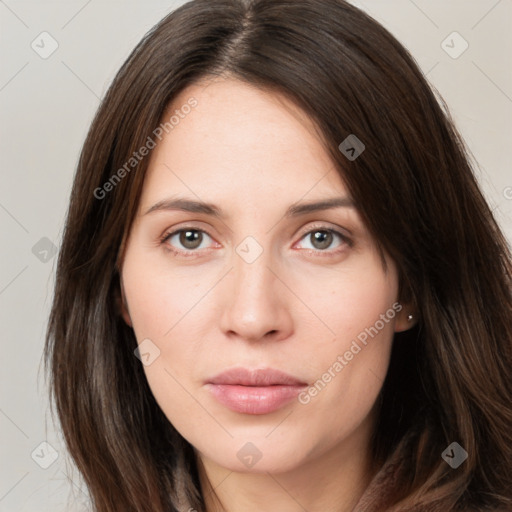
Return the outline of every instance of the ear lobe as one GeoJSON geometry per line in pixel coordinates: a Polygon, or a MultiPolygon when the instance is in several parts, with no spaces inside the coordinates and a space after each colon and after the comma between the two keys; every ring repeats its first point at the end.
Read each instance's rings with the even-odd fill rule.
{"type": "Polygon", "coordinates": [[[406,306],[396,315],[394,332],[401,332],[406,331],[416,325],[418,321],[418,313],[414,309],[409,306],[406,306]]]}

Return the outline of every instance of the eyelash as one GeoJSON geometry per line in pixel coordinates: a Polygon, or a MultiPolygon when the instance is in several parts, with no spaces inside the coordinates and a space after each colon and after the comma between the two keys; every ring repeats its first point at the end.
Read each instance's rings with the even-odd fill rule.
{"type": "MultiPolygon", "coordinates": [[[[301,240],[313,233],[321,231],[333,234],[339,237],[342,243],[340,247],[334,250],[304,249],[310,253],[316,254],[320,257],[333,256],[344,251],[347,246],[352,247],[353,243],[347,236],[334,229],[324,226],[316,226],[303,234],[300,239],[301,240]]],[[[213,239],[213,238],[207,231],[191,226],[186,226],[171,232],[167,232],[160,238],[160,244],[165,245],[165,249],[178,256],[189,257],[196,257],[201,250],[199,249],[182,251],[175,248],[166,242],[176,234],[188,231],[200,232],[207,235],[213,239]]]]}

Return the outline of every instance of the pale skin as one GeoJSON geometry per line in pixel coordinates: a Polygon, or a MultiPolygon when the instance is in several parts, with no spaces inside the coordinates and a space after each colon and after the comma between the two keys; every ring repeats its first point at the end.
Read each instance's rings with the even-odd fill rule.
{"type": "Polygon", "coordinates": [[[133,329],[139,343],[148,338],[161,352],[144,370],[152,392],[167,418],[193,447],[200,462],[200,477],[208,511],[247,512],[351,511],[378,468],[373,467],[369,455],[370,439],[375,423],[375,404],[387,371],[394,332],[409,328],[407,303],[307,405],[294,400],[270,414],[252,415],[229,411],[204,388],[205,379],[233,366],[280,369],[312,385],[349,349],[353,340],[399,301],[397,269],[388,256],[385,269],[377,246],[351,202],[346,188],[308,118],[284,97],[252,87],[236,80],[217,78],[214,82],[192,85],[175,98],[168,111],[177,109],[193,96],[199,104],[153,149],[137,215],[128,238],[120,272],[124,297],[123,318],[133,329]],[[149,209],[160,202],[179,197],[214,204],[225,217],[168,208],[149,209]],[[341,206],[286,217],[288,207],[332,198],[345,198],[341,206]],[[261,459],[249,469],[236,455],[249,441],[261,452],[261,459]],[[255,251],[259,245],[262,253],[250,264],[236,247],[255,251]],[[179,229],[193,232],[187,237],[179,234],[164,238],[179,229]],[[207,492],[210,481],[218,500],[207,492]],[[257,244],[245,246],[249,235],[257,244]]]}

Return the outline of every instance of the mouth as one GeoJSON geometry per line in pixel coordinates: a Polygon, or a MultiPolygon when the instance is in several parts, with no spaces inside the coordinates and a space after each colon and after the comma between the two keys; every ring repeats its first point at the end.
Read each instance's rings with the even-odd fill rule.
{"type": "Polygon", "coordinates": [[[257,415],[266,414],[276,411],[293,400],[308,384],[301,380],[281,371],[273,369],[263,369],[251,370],[243,368],[233,368],[210,379],[206,382],[205,387],[217,401],[234,412],[257,415]]]}

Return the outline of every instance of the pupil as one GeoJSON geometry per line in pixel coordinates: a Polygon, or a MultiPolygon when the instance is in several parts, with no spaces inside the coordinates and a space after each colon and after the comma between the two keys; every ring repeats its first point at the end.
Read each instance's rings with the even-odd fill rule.
{"type": "Polygon", "coordinates": [[[189,249],[193,249],[198,247],[201,243],[202,239],[202,234],[197,231],[183,231],[180,235],[180,243],[185,247],[189,249]]]}
{"type": "Polygon", "coordinates": [[[324,249],[329,247],[331,245],[332,239],[332,234],[326,231],[316,231],[316,232],[312,234],[314,238],[314,240],[313,244],[316,248],[320,249],[324,249]]]}

